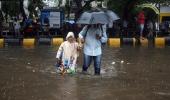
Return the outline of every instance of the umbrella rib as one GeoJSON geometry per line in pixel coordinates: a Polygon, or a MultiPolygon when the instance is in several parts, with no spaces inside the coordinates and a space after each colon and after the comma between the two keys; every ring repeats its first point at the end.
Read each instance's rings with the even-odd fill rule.
{"type": "Polygon", "coordinates": [[[94,19],[93,15],[92,18],[90,19],[90,23],[91,25],[94,19]]]}

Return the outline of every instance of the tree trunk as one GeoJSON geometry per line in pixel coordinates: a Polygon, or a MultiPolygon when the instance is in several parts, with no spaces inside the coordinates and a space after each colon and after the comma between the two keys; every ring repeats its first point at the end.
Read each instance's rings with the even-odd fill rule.
{"type": "Polygon", "coordinates": [[[130,16],[130,13],[134,6],[137,4],[138,0],[128,0],[125,7],[124,6],[123,18],[124,20],[128,20],[130,16]]]}
{"type": "Polygon", "coordinates": [[[23,18],[23,22],[26,18],[26,14],[25,14],[23,2],[25,0],[20,0],[20,10],[23,18]]]}

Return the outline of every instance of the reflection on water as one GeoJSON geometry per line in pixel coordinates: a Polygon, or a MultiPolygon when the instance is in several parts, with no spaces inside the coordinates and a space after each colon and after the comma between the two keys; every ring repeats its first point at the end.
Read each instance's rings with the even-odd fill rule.
{"type": "Polygon", "coordinates": [[[169,100],[170,96],[170,74],[169,61],[170,57],[169,54],[170,48],[159,49],[153,48],[144,48],[140,47],[132,48],[133,47],[113,48],[105,47],[103,52],[101,76],[95,76],[93,65],[89,69],[89,75],[85,75],[81,74],[82,58],[81,54],[80,59],[78,65],[78,70],[77,74],[73,75],[69,75],[61,76],[55,72],[55,68],[54,65],[56,60],[55,57],[58,47],[46,46],[40,46],[32,48],[25,48],[18,46],[13,47],[11,46],[0,49],[0,100],[71,100],[134,100],[169,100]]]}

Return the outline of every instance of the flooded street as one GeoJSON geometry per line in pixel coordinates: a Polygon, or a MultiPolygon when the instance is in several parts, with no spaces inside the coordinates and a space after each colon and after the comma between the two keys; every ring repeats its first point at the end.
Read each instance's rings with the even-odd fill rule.
{"type": "Polygon", "coordinates": [[[89,75],[85,75],[81,74],[82,56],[79,61],[77,74],[73,75],[68,75],[62,76],[56,73],[54,65],[56,60],[55,57],[58,47],[46,46],[38,46],[34,48],[24,48],[20,46],[7,46],[9,47],[0,48],[0,100],[170,100],[170,47],[159,49],[152,47],[147,48],[145,47],[131,47],[113,48],[105,47],[103,52],[102,65],[101,76],[94,76],[93,65],[89,69],[89,75]]]}

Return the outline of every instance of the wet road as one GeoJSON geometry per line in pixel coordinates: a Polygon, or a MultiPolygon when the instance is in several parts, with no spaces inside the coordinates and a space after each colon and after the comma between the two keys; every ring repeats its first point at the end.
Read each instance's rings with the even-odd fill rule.
{"type": "Polygon", "coordinates": [[[102,76],[93,76],[93,66],[90,67],[89,71],[89,75],[84,75],[80,74],[82,62],[83,61],[79,60],[78,74],[74,75],[66,75],[63,77],[55,73],[55,68],[54,68],[56,49],[57,51],[58,47],[45,46],[41,46],[30,49],[18,46],[1,48],[0,51],[0,100],[170,100],[170,52],[170,47],[164,48],[162,49],[139,47],[132,48],[134,47],[113,48],[105,47],[103,52],[102,69],[102,76]]]}

